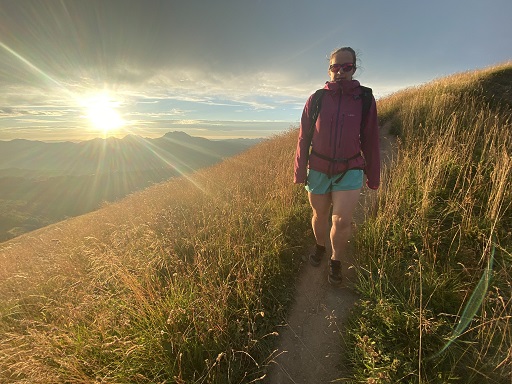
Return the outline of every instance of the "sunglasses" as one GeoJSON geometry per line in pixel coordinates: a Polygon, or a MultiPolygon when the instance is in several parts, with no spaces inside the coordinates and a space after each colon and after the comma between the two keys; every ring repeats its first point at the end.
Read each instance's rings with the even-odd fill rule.
{"type": "Polygon", "coordinates": [[[332,64],[329,66],[329,70],[334,73],[338,73],[342,68],[343,72],[348,72],[352,71],[355,67],[356,66],[352,63],[345,63],[343,64],[332,64]]]}

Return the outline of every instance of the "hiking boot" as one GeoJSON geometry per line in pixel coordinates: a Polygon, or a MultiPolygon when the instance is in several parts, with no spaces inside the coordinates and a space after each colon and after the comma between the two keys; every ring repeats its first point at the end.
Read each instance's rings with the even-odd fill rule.
{"type": "Polygon", "coordinates": [[[335,285],[339,285],[342,281],[342,268],[341,261],[337,260],[330,259],[329,262],[329,270],[328,279],[329,283],[335,285]]]}
{"type": "Polygon", "coordinates": [[[322,259],[326,251],[326,250],[325,246],[321,246],[317,244],[314,253],[310,254],[309,258],[310,262],[311,265],[315,266],[315,267],[320,265],[322,259]]]}

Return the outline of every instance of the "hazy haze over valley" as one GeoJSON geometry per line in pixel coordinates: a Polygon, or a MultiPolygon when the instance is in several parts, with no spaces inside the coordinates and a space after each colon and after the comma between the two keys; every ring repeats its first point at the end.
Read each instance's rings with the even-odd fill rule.
{"type": "Polygon", "coordinates": [[[82,214],[98,208],[103,202],[111,202],[150,185],[170,178],[189,174],[195,170],[211,165],[242,151],[259,141],[246,139],[218,140],[214,141],[190,136],[182,132],[170,132],[159,138],[151,139],[132,135],[121,139],[96,139],[77,143],[69,142],[49,143],[25,140],[0,141],[0,242],[71,216],[82,214]]]}

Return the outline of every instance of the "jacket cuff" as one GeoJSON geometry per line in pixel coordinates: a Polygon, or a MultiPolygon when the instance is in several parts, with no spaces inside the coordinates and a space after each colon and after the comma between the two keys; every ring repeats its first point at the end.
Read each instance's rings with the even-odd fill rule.
{"type": "Polygon", "coordinates": [[[367,181],[366,183],[367,187],[373,190],[377,190],[379,186],[377,183],[377,185],[373,185],[371,184],[367,181]]]}

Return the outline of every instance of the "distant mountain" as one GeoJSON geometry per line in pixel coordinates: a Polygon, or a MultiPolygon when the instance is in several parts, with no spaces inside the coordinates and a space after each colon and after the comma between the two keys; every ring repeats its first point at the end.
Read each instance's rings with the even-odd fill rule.
{"type": "Polygon", "coordinates": [[[230,157],[246,149],[257,141],[239,140],[210,140],[203,138],[190,136],[183,132],[169,132],[162,137],[153,139],[133,135],[129,135],[122,139],[113,138],[103,139],[95,139],[76,143],[72,142],[59,142],[49,143],[19,139],[8,141],[0,141],[0,175],[15,176],[13,169],[26,174],[32,171],[40,171],[51,172],[58,175],[80,175],[111,172],[128,172],[152,169],[173,168],[180,172],[186,172],[211,165],[225,158],[230,157]]]}
{"type": "Polygon", "coordinates": [[[0,141],[0,242],[69,217],[80,215],[99,208],[104,202],[111,202],[156,183],[217,163],[223,159],[234,155],[257,143],[259,140],[236,139],[215,141],[197,137],[192,137],[182,132],[170,132],[160,138],[150,139],[129,135],[122,139],[96,139],[77,143],[69,142],[50,143],[26,140],[0,141]]]}

